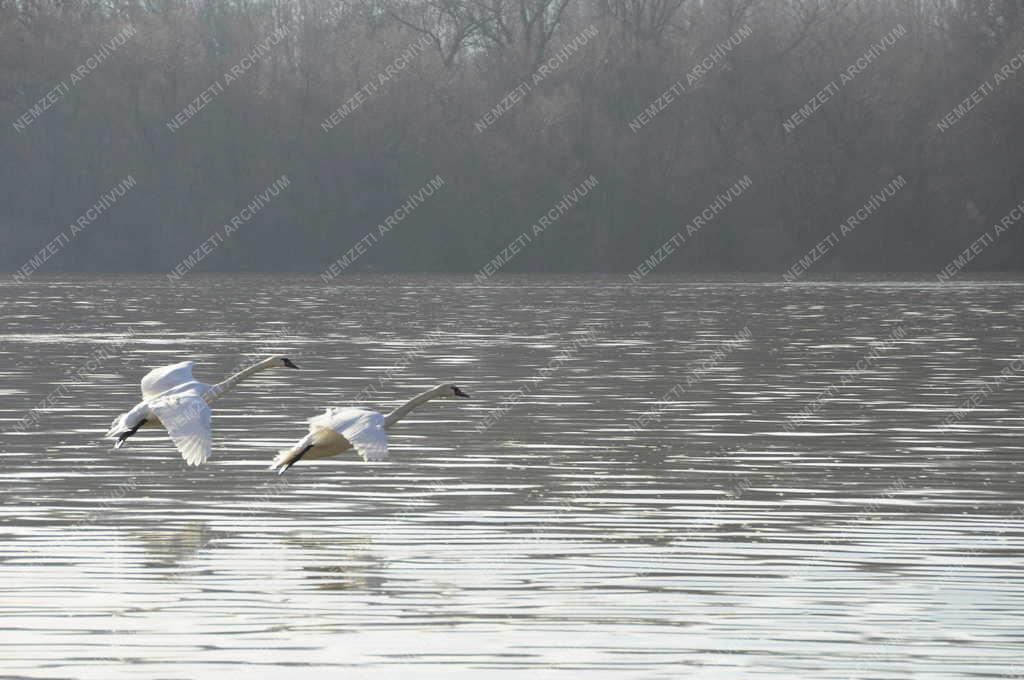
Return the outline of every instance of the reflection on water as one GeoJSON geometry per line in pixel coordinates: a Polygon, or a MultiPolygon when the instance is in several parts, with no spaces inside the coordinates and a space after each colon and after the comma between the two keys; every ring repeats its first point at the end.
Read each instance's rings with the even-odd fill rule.
{"type": "Polygon", "coordinates": [[[174,286],[134,279],[80,279],[5,286],[0,346],[0,499],[0,669],[23,677],[269,677],[296,670],[310,678],[410,674],[425,677],[605,675],[631,677],[1005,677],[1020,674],[1024,621],[1024,509],[1021,491],[1024,375],[985,389],[1021,351],[1022,284],[1006,280],[956,284],[844,282],[786,286],[750,281],[626,283],[618,278],[522,278],[483,286],[442,278],[354,277],[335,287],[304,279],[200,278],[174,286]],[[143,431],[118,453],[100,439],[112,417],[138,401],[138,381],[149,367],[193,356],[200,380],[217,381],[245,355],[273,352],[295,355],[303,371],[266,372],[217,404],[212,464],[187,469],[164,434],[143,431]],[[385,408],[440,380],[458,381],[475,399],[430,403],[393,430],[393,461],[371,466],[348,458],[302,463],[280,478],[265,470],[275,451],[297,439],[307,418],[372,386],[370,402],[385,408]],[[973,394],[985,395],[961,420],[943,420],[973,394]]]}

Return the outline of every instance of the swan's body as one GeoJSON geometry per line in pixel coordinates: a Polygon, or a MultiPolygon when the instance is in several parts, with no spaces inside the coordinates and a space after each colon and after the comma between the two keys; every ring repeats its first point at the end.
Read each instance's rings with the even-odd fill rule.
{"type": "Polygon", "coordinates": [[[310,432],[289,449],[280,452],[270,466],[281,474],[302,458],[315,459],[333,456],[354,448],[365,461],[382,461],[388,457],[387,430],[418,406],[433,399],[458,397],[469,398],[458,386],[445,384],[421,393],[385,416],[380,412],[357,408],[328,409],[322,414],[308,420],[310,432]]]}
{"type": "Polygon", "coordinates": [[[271,356],[245,369],[214,385],[199,382],[192,377],[193,360],[152,369],[142,380],[141,385],[143,400],[130,410],[115,419],[105,436],[116,441],[114,448],[119,448],[141,428],[164,427],[188,465],[198,465],[208,460],[212,447],[211,416],[210,405],[221,396],[255,373],[271,368],[280,367],[298,368],[286,356],[271,356]]]}

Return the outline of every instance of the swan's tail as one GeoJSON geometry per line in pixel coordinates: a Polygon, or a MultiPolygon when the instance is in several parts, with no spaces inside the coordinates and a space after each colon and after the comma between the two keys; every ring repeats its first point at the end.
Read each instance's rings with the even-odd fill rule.
{"type": "Polygon", "coordinates": [[[298,441],[295,445],[288,449],[281,450],[274,459],[269,469],[278,471],[278,474],[282,474],[303,457],[309,449],[313,447],[312,436],[311,434],[298,441]]]}

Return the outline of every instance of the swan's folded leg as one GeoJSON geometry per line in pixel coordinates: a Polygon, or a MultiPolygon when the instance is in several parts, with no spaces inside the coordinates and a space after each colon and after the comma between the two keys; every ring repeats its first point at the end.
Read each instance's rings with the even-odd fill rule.
{"type": "Polygon", "coordinates": [[[149,421],[147,419],[143,419],[132,428],[124,432],[119,433],[116,435],[117,439],[114,446],[115,449],[120,449],[125,443],[127,439],[135,434],[138,430],[149,421]]]}
{"type": "Polygon", "coordinates": [[[278,471],[278,474],[282,474],[289,468],[296,463],[314,446],[313,435],[309,434],[304,437],[300,440],[292,447],[288,449],[280,451],[273,461],[269,469],[278,471]]]}
{"type": "Polygon", "coordinates": [[[140,427],[148,423],[151,415],[148,404],[143,402],[115,418],[105,436],[107,438],[117,440],[113,448],[118,449],[123,446],[127,438],[134,435],[140,427]]]}

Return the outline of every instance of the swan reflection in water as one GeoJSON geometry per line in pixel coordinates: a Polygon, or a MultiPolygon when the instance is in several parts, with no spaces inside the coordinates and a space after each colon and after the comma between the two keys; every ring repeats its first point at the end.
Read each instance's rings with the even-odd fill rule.
{"type": "MultiPolygon", "coordinates": [[[[130,532],[145,550],[148,558],[144,567],[162,569],[175,578],[184,579],[196,574],[195,567],[204,560],[209,561],[209,571],[222,573],[226,569],[232,569],[232,578],[246,578],[246,573],[254,569],[260,572],[273,565],[276,577],[294,581],[301,578],[309,580],[315,588],[327,590],[361,590],[383,592],[387,563],[373,547],[373,539],[368,535],[333,535],[316,536],[297,530],[291,530],[280,536],[255,538],[250,530],[216,529],[207,522],[197,520],[178,524],[169,524],[157,529],[130,532]],[[240,559],[236,552],[247,552],[255,549],[256,553],[240,559]],[[237,554],[216,555],[219,550],[237,554]]],[[[252,572],[251,577],[261,579],[265,574],[252,572]]]]}

